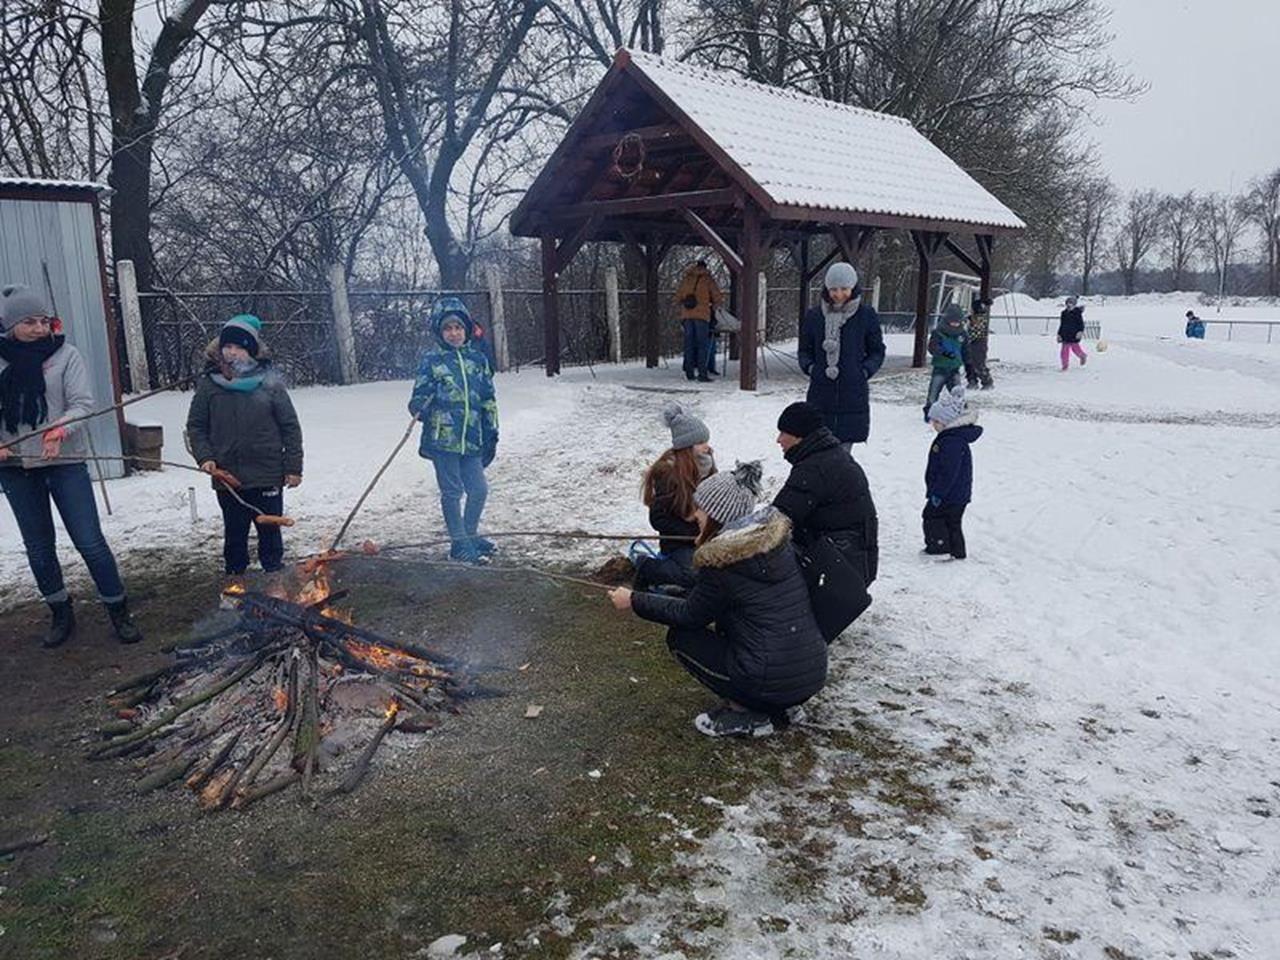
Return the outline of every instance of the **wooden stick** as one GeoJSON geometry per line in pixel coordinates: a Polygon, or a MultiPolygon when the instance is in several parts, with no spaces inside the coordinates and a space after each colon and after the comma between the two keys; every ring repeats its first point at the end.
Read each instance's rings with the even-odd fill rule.
{"type": "Polygon", "coordinates": [[[497,566],[489,564],[480,565],[451,561],[438,561],[415,558],[412,562],[427,566],[440,567],[457,570],[461,572],[515,573],[522,572],[550,579],[607,591],[614,590],[614,586],[550,571],[527,565],[515,565],[497,566]]]}
{"type": "Polygon", "coordinates": [[[85,436],[90,453],[94,459],[96,471],[105,508],[108,516],[112,516],[113,512],[102,468],[102,461],[97,457],[95,447],[90,429],[86,428],[85,432],[85,436]]]}
{"type": "MultiPolygon", "coordinates": [[[[692,536],[673,536],[661,535],[655,531],[636,534],[608,534],[579,531],[535,530],[524,531],[487,531],[482,535],[488,539],[540,537],[550,539],[570,539],[612,541],[629,541],[658,539],[694,543],[698,537],[692,536]]],[[[449,545],[452,541],[448,537],[437,540],[381,546],[377,549],[379,553],[408,549],[415,549],[449,545]]]]}
{"type": "Polygon", "coordinates": [[[272,736],[263,750],[254,758],[239,785],[239,793],[243,796],[264,767],[271,761],[289,734],[293,725],[296,712],[298,695],[298,657],[296,653],[290,660],[289,674],[286,687],[287,699],[286,711],[277,730],[272,736]]]}
{"type": "Polygon", "coordinates": [[[212,755],[211,759],[198,769],[186,780],[185,785],[193,791],[199,791],[209,780],[230,755],[239,741],[243,733],[243,728],[235,731],[217,751],[212,755]]]}
{"type": "Polygon", "coordinates": [[[417,417],[412,417],[402,436],[392,451],[363,492],[350,512],[339,530],[329,549],[331,553],[337,550],[353,520],[369,495],[409,439],[418,422],[417,417]]]}
{"type": "Polygon", "coordinates": [[[279,776],[261,786],[247,790],[233,799],[231,806],[236,809],[240,809],[258,800],[284,790],[299,780],[302,776],[296,770],[290,769],[279,776]]]}
{"type": "Polygon", "coordinates": [[[142,740],[171,723],[180,716],[195,707],[214,698],[241,680],[259,667],[268,654],[261,650],[256,656],[219,682],[212,684],[203,691],[175,704],[154,720],[133,733],[112,740],[88,754],[90,759],[101,759],[111,752],[142,740]]]}
{"type": "Polygon", "coordinates": [[[399,702],[393,701],[385,719],[372,739],[362,752],[356,763],[343,780],[335,789],[335,793],[351,793],[362,779],[367,771],[373,756],[384,738],[395,727],[399,717],[399,702]]]}
{"type": "Polygon", "coordinates": [[[38,834],[19,840],[3,844],[0,844],[0,856],[5,856],[37,847],[42,845],[50,839],[49,834],[38,834]]]}
{"type": "Polygon", "coordinates": [[[0,449],[7,449],[35,436],[39,436],[56,426],[65,426],[117,411],[161,393],[177,389],[194,381],[198,375],[193,374],[178,380],[171,384],[154,389],[115,404],[81,415],[61,420],[56,423],[49,424],[21,435],[12,440],[0,444],[0,449]]]}
{"type": "Polygon", "coordinates": [[[145,776],[138,781],[137,787],[140,792],[151,792],[185,776],[198,760],[198,754],[179,758],[145,776]]]}

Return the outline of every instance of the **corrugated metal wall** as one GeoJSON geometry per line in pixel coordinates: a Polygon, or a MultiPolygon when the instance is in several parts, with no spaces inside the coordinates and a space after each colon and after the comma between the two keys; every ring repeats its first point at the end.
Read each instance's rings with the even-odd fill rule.
{"type": "MultiPolygon", "coordinates": [[[[17,200],[0,198],[0,284],[23,283],[48,295],[41,263],[47,264],[58,315],[64,320],[64,336],[82,352],[91,374],[96,406],[105,406],[113,402],[111,358],[92,203],[60,200],[17,200]]],[[[89,421],[93,444],[99,456],[119,456],[123,452],[116,417],[105,415],[89,421]]],[[[103,475],[110,479],[124,475],[123,463],[102,463],[103,475]]],[[[96,466],[90,466],[91,475],[97,476],[96,466]]]]}

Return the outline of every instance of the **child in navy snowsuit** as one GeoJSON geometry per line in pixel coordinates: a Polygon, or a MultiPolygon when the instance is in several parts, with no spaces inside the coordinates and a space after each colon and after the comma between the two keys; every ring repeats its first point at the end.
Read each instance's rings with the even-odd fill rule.
{"type": "Polygon", "coordinates": [[[925,476],[927,500],[922,515],[926,555],[949,555],[954,559],[964,559],[967,555],[962,526],[963,515],[971,498],[973,473],[971,446],[982,434],[983,428],[976,425],[977,413],[965,410],[965,391],[961,385],[943,392],[930,408],[930,422],[937,434],[931,446],[925,476]]]}

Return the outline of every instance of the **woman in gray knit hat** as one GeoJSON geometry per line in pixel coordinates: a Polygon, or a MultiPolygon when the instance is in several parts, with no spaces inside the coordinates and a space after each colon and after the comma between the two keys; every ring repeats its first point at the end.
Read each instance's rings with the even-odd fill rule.
{"type": "Polygon", "coordinates": [[[650,523],[660,536],[658,552],[640,542],[632,545],[631,558],[636,568],[635,589],[644,590],[665,587],[687,589],[693,585],[693,541],[699,532],[694,516],[694,493],[699,483],[716,472],[709,430],[705,422],[684,410],[677,403],[668,403],[663,412],[663,421],[671,432],[671,445],[646,471],[642,485],[642,499],[649,512],[650,523]]]}
{"type": "Polygon", "coordinates": [[[697,716],[694,727],[708,736],[766,736],[788,721],[788,710],[806,701],[825,685],[828,649],[814,618],[807,588],[791,543],[791,525],[786,516],[772,506],[756,511],[763,469],[757,460],[702,480],[693,496],[698,527],[694,586],[685,598],[618,588],[609,594],[616,610],[633,610],[639,617],[668,626],[667,643],[674,656],[698,681],[724,699],[723,705],[697,716]]]}
{"type": "Polygon", "coordinates": [[[127,609],[125,590],[113,555],[102,533],[88,470],[85,464],[87,423],[63,423],[92,411],[93,401],[88,369],[80,352],[61,335],[60,321],[52,316],[42,297],[28,286],[9,286],[0,291],[0,464],[0,484],[17,521],[36,583],[53,616],[43,646],[54,647],[66,642],[74,631],[75,617],[57,554],[52,506],[56,506],[68,534],[84,560],[120,641],[131,644],[142,638],[127,609]]]}
{"type": "Polygon", "coordinates": [[[797,356],[801,370],[811,379],[806,399],[822,410],[824,423],[845,446],[867,441],[870,427],[869,379],[878,371],[885,357],[885,348],[878,316],[874,308],[864,303],[856,269],[849,263],[839,262],[831,265],[826,272],[820,305],[809,310],[802,319],[797,356]]]}

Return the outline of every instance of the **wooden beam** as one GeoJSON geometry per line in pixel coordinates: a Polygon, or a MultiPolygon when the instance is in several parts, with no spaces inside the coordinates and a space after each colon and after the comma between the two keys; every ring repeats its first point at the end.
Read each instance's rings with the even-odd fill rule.
{"type": "Polygon", "coordinates": [[[872,226],[860,226],[856,246],[856,252],[860,257],[870,243],[879,231],[880,228],[872,226]]]}
{"type": "Polygon", "coordinates": [[[739,193],[731,188],[691,191],[603,201],[591,201],[549,208],[546,215],[553,220],[575,220],[597,216],[629,215],[636,213],[668,212],[701,207],[731,206],[738,202],[739,193]]]}
{"type": "Polygon", "coordinates": [[[696,213],[692,210],[686,209],[683,214],[686,220],[706,243],[710,247],[718,254],[730,270],[736,272],[740,271],[743,266],[742,259],[729,243],[724,239],[696,213]]]}
{"type": "Polygon", "coordinates": [[[741,257],[743,263],[740,307],[741,330],[740,361],[740,389],[753,392],[757,386],[757,371],[759,318],[759,278],[761,250],[760,212],[753,202],[747,201],[743,211],[744,224],[740,243],[741,257]]]}
{"type": "Polygon", "coordinates": [[[918,368],[924,366],[925,361],[929,314],[928,303],[931,258],[939,249],[946,238],[944,234],[917,231],[913,230],[911,236],[918,255],[918,272],[916,294],[916,321],[914,335],[912,366],[918,368]]]}
{"type": "Polygon", "coordinates": [[[982,268],[978,261],[970,255],[953,240],[948,236],[944,241],[946,248],[958,259],[977,274],[981,274],[982,268]]]}
{"type": "Polygon", "coordinates": [[[981,263],[979,272],[980,280],[980,289],[979,296],[985,301],[989,301],[991,297],[991,272],[994,238],[989,235],[977,234],[975,238],[981,263]]]}
{"type": "Polygon", "coordinates": [[[852,264],[857,260],[857,246],[853,243],[842,225],[834,224],[830,228],[830,232],[844,260],[852,264]]]}
{"type": "Polygon", "coordinates": [[[809,270],[810,239],[806,236],[799,241],[797,252],[798,269],[800,278],[798,301],[798,316],[802,325],[804,316],[808,309],[809,285],[811,276],[809,270]]]}
{"type": "Polygon", "coordinates": [[[557,286],[557,252],[554,237],[545,234],[541,239],[542,263],[542,297],[544,332],[545,368],[547,377],[553,377],[560,372],[560,335],[559,308],[557,286]]]}
{"type": "Polygon", "coordinates": [[[577,148],[578,153],[591,153],[604,149],[611,151],[624,136],[637,135],[648,148],[654,141],[676,140],[691,141],[690,137],[680,125],[672,123],[662,123],[625,130],[596,134],[582,138],[578,143],[577,148]]]}
{"type": "Polygon", "coordinates": [[[646,272],[645,279],[645,324],[646,368],[656,368],[659,364],[660,342],[659,330],[659,272],[662,260],[669,247],[661,247],[656,237],[650,237],[644,247],[646,272]]]}
{"type": "Polygon", "coordinates": [[[590,238],[599,225],[601,218],[597,216],[593,216],[579,226],[572,235],[559,243],[556,248],[556,272],[561,273],[565,271],[575,255],[590,238]]]}
{"type": "Polygon", "coordinates": [[[810,281],[820,273],[824,271],[831,263],[835,261],[840,252],[840,247],[836,245],[816,264],[811,267],[809,275],[806,279],[806,283],[810,281]]]}

